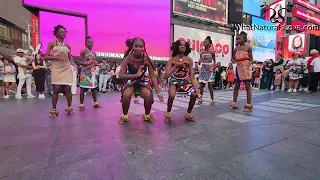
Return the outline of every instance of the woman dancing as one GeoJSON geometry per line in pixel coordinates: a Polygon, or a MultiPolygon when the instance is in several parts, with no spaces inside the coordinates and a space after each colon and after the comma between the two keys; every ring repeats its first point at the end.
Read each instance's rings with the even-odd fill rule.
{"type": "Polygon", "coordinates": [[[86,49],[80,52],[80,57],[84,60],[78,64],[81,66],[80,79],[80,104],[79,109],[80,111],[84,111],[86,107],[84,103],[84,98],[85,92],[89,89],[91,89],[92,96],[94,101],[93,106],[94,108],[98,108],[102,107],[98,104],[97,99],[97,81],[95,71],[95,67],[96,67],[98,63],[96,60],[96,54],[92,51],[93,45],[93,41],[91,37],[87,35],[86,40],[86,49]]]}
{"type": "Polygon", "coordinates": [[[69,45],[64,43],[64,39],[66,38],[66,29],[63,25],[58,25],[54,27],[53,35],[56,36],[56,40],[49,42],[48,45],[45,59],[51,61],[52,61],[51,74],[53,88],[52,103],[52,108],[50,112],[50,117],[54,117],[58,116],[59,112],[57,111],[56,107],[58,100],[58,96],[60,89],[60,87],[64,87],[64,89],[68,107],[64,110],[70,115],[74,115],[74,111],[71,106],[72,102],[72,98],[71,87],[73,79],[72,72],[72,66],[77,67],[75,63],[71,59],[71,54],[70,56],[71,48],[69,45]],[[50,55],[51,49],[53,52],[53,56],[50,55]]]}
{"type": "Polygon", "coordinates": [[[172,53],[172,58],[168,61],[165,73],[165,77],[169,79],[169,94],[167,107],[167,111],[165,114],[165,118],[164,122],[168,123],[171,119],[173,115],[171,111],[173,103],[176,93],[178,93],[178,96],[185,96],[190,95],[190,99],[188,109],[185,115],[185,119],[191,121],[196,121],[195,116],[191,113],[197,98],[201,98],[201,94],[198,93],[198,89],[193,87],[197,87],[197,84],[194,78],[193,71],[193,61],[188,55],[191,51],[190,44],[184,41],[177,40],[177,41],[173,43],[171,47],[172,53]]]}
{"type": "Polygon", "coordinates": [[[121,124],[129,121],[130,117],[128,114],[131,98],[135,93],[141,93],[141,95],[144,100],[145,113],[143,116],[143,120],[151,122],[155,122],[154,118],[150,113],[153,102],[153,96],[150,79],[155,86],[156,93],[160,101],[163,101],[163,97],[160,93],[160,91],[155,74],[154,73],[154,68],[145,48],[145,41],[141,38],[134,38],[131,43],[127,51],[124,56],[119,76],[119,78],[124,80],[128,80],[127,86],[122,90],[122,94],[121,98],[123,114],[120,119],[118,123],[121,124]]]}
{"type": "MultiPolygon", "coordinates": [[[[213,88],[212,84],[214,81],[215,77],[215,73],[214,69],[216,64],[215,59],[215,53],[211,51],[210,46],[211,48],[212,42],[211,37],[209,36],[204,40],[204,44],[205,48],[203,52],[201,52],[200,57],[199,63],[201,66],[199,74],[200,92],[201,96],[203,96],[203,92],[205,87],[206,82],[207,83],[211,98],[211,102],[210,103],[211,105],[215,104],[214,96],[213,92],[213,88]]],[[[203,102],[203,98],[199,99],[198,104],[202,104],[203,102]]]]}
{"type": "Polygon", "coordinates": [[[234,53],[233,58],[237,65],[236,67],[235,88],[234,86],[233,103],[230,105],[230,109],[236,109],[238,108],[237,99],[241,82],[245,83],[245,87],[247,94],[247,103],[244,107],[244,112],[247,112],[252,111],[253,107],[251,103],[252,95],[251,85],[252,75],[252,63],[253,59],[252,52],[252,48],[246,44],[247,40],[247,34],[243,31],[239,34],[237,34],[236,39],[236,47],[234,53]]]}

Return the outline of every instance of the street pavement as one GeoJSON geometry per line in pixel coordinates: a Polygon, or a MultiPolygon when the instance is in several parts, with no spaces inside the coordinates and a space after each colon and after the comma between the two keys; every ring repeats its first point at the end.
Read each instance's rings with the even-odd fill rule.
{"type": "Polygon", "coordinates": [[[248,113],[242,112],[246,99],[245,90],[239,93],[239,110],[228,110],[229,106],[232,102],[232,91],[215,91],[216,105],[210,105],[208,92],[205,92],[203,105],[196,105],[193,112],[199,121],[194,123],[185,121],[183,117],[189,101],[184,98],[175,98],[172,122],[167,124],[163,122],[166,105],[155,98],[152,112],[157,121],[153,124],[143,122],[141,115],[143,114],[143,99],[137,104],[132,103],[130,109],[131,121],[120,126],[117,122],[121,113],[120,94],[116,92],[101,94],[98,99],[103,108],[93,110],[91,96],[87,95],[85,101],[88,110],[82,112],[78,111],[79,97],[74,97],[73,105],[76,114],[72,116],[66,115],[63,111],[66,106],[65,97],[59,97],[59,104],[60,116],[55,119],[49,118],[48,113],[51,107],[51,98],[41,99],[23,99],[18,101],[14,99],[0,100],[0,180],[112,180],[139,180],[169,180],[173,179],[200,180],[302,180],[319,180],[320,174],[320,94],[274,92],[268,91],[253,91],[253,111],[248,113]]]}

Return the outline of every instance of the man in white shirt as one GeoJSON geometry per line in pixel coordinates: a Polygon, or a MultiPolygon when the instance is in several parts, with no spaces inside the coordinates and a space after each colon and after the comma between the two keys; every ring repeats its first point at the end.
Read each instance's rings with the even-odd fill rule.
{"type": "Polygon", "coordinates": [[[28,65],[27,60],[24,56],[24,50],[22,49],[17,49],[17,56],[14,57],[14,61],[18,67],[18,76],[19,82],[17,90],[16,99],[22,99],[21,95],[21,91],[24,84],[26,81],[27,94],[27,98],[33,98],[36,96],[33,96],[31,92],[31,88],[32,76],[31,71],[28,70],[28,65]]]}
{"type": "Polygon", "coordinates": [[[122,81],[119,77],[119,75],[121,68],[120,64],[116,63],[116,68],[115,72],[116,78],[116,82],[117,90],[121,91],[120,90],[122,89],[122,85],[123,85],[122,81]]]}
{"type": "Polygon", "coordinates": [[[309,70],[313,71],[312,72],[311,76],[311,93],[317,92],[318,85],[320,80],[320,57],[317,50],[314,49],[310,51],[310,54],[313,55],[310,59],[310,66],[309,70]]]}

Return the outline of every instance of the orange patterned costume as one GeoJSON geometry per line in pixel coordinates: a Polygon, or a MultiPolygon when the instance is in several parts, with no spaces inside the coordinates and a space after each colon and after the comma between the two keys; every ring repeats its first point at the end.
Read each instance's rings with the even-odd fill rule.
{"type": "Polygon", "coordinates": [[[252,64],[247,51],[237,51],[235,54],[235,58],[237,66],[236,69],[236,80],[240,82],[247,81],[251,81],[252,79],[252,64]]]}

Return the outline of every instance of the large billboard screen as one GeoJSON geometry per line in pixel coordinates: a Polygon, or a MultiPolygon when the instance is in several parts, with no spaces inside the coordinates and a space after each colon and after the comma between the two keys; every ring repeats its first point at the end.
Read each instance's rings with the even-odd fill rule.
{"type": "MultiPolygon", "coordinates": [[[[119,1],[113,0],[89,0],[76,0],[23,0],[26,5],[42,7],[52,9],[76,12],[78,13],[87,14],[88,22],[88,35],[92,37],[94,41],[94,51],[106,54],[118,53],[123,54],[126,47],[125,44],[126,39],[136,37],[140,37],[144,39],[146,43],[146,47],[148,54],[159,60],[166,59],[170,56],[170,0],[138,0],[140,1],[124,0],[119,1]]],[[[60,19],[53,22],[53,23],[72,26],[76,26],[73,21],[70,21],[66,19],[60,19]]],[[[69,38],[71,32],[67,34],[69,38]]],[[[41,22],[44,23],[52,23],[52,22],[41,22]]],[[[41,23],[40,28],[44,26],[41,23]]]]}
{"type": "Polygon", "coordinates": [[[232,36],[224,34],[217,33],[203,30],[192,28],[175,25],[174,28],[174,41],[179,40],[183,40],[189,42],[191,45],[192,51],[189,56],[196,62],[199,60],[201,51],[205,50],[204,49],[204,41],[207,36],[211,37],[213,43],[210,49],[216,53],[216,60],[217,62],[221,62],[222,65],[227,66],[229,62],[230,64],[232,53],[232,36]]]}
{"type": "Polygon", "coordinates": [[[42,48],[41,49],[42,53],[46,52],[48,42],[51,41],[55,40],[55,35],[54,37],[53,32],[54,28],[57,24],[58,23],[62,25],[66,28],[67,32],[65,43],[71,46],[71,54],[75,56],[79,56],[80,55],[80,51],[84,49],[85,45],[85,19],[80,17],[71,16],[54,13],[52,13],[40,11],[39,15],[40,23],[40,40],[42,44],[42,48]],[[68,22],[72,22],[73,23],[68,23],[68,22]]]}
{"type": "Polygon", "coordinates": [[[228,1],[226,0],[204,0],[206,1],[200,0],[173,0],[173,13],[193,17],[205,20],[210,21],[226,24],[228,19],[227,14],[228,16],[228,1]]]}
{"type": "Polygon", "coordinates": [[[261,1],[259,0],[243,0],[243,12],[247,13],[248,14],[260,17],[261,11],[260,4],[261,6],[261,1]]]}

